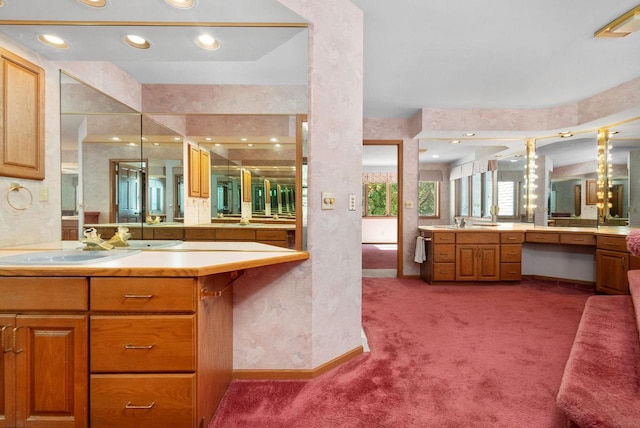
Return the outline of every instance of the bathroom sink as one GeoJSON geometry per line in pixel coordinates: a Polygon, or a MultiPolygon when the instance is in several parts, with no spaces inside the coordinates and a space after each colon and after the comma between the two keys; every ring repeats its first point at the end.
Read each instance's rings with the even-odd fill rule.
{"type": "Polygon", "coordinates": [[[122,251],[118,250],[104,251],[61,250],[56,251],[36,252],[32,252],[9,256],[0,257],[0,264],[7,265],[68,265],[87,264],[107,261],[131,255],[141,251],[122,251]]]}
{"type": "Polygon", "coordinates": [[[433,225],[432,227],[436,228],[449,229],[458,229],[459,227],[455,225],[433,225]]]}

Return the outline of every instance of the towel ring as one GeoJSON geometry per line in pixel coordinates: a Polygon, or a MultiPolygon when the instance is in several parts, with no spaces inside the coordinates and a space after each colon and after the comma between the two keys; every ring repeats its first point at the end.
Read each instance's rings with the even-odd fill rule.
{"type": "Polygon", "coordinates": [[[33,196],[31,191],[27,188],[19,184],[11,184],[10,188],[6,196],[7,202],[10,207],[16,210],[25,210],[31,207],[33,202],[33,196]],[[13,204],[10,199],[11,192],[18,192],[22,189],[26,190],[29,196],[29,201],[27,205],[23,207],[19,207],[13,204]]]}

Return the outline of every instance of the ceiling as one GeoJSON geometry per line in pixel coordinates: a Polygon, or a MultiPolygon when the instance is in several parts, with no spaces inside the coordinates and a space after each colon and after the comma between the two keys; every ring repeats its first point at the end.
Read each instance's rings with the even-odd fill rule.
{"type": "MultiPolygon", "coordinates": [[[[541,0],[526,2],[507,0],[393,0],[352,0],[364,13],[364,116],[374,118],[409,118],[423,108],[501,108],[508,109],[547,108],[576,102],[640,76],[640,32],[623,38],[595,39],[594,32],[637,4],[638,0],[541,0]]],[[[195,0],[195,6],[185,10],[174,9],[161,0],[108,0],[105,8],[91,8],[75,0],[57,0],[55,9],[47,0],[3,0],[0,9],[0,32],[53,60],[105,60],[114,62],[143,83],[282,84],[304,85],[307,81],[307,33],[304,20],[274,0],[195,0]],[[43,28],[70,41],[70,49],[54,50],[36,41],[43,28]],[[121,43],[123,35],[135,31],[151,40],[153,48],[143,51],[133,49],[121,43]],[[204,31],[219,39],[222,45],[217,51],[204,51],[194,46],[193,38],[204,31]],[[51,25],[52,21],[127,22],[138,24],[128,27],[117,25],[87,27],[51,25]],[[264,27],[265,23],[281,23],[283,28],[264,27]],[[157,26],[158,21],[171,26],[157,26]]],[[[450,134],[421,139],[419,161],[446,163],[493,153],[517,153],[523,146],[523,135],[477,133],[474,137],[461,138],[465,130],[452,130],[450,134]],[[462,142],[454,146],[449,143],[457,138],[462,142]]],[[[579,129],[575,129],[576,139],[590,139],[579,129]]],[[[546,138],[538,145],[543,146],[560,139],[546,138]]],[[[625,138],[640,138],[640,133],[625,138]]]]}

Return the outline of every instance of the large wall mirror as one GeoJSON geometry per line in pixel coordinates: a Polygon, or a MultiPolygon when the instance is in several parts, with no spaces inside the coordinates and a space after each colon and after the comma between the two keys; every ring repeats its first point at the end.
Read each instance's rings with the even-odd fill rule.
{"type": "Polygon", "coordinates": [[[185,147],[197,147],[208,154],[210,191],[208,196],[211,222],[238,223],[243,215],[243,202],[248,203],[251,222],[255,224],[288,224],[299,227],[298,214],[300,185],[298,157],[301,138],[297,135],[300,123],[298,115],[184,115],[180,117],[186,128],[186,136],[162,124],[172,122],[175,116],[145,115],[128,107],[65,73],[61,73],[62,203],[63,239],[81,239],[84,226],[129,226],[133,238],[141,239],[149,237],[144,228],[183,224],[186,210],[203,208],[187,204],[185,147]],[[249,178],[243,185],[242,176],[249,178]]]}
{"type": "Polygon", "coordinates": [[[638,215],[638,202],[640,202],[640,187],[633,178],[640,175],[640,119],[603,127],[610,132],[609,144],[610,148],[605,157],[604,170],[598,163],[598,130],[586,132],[564,139],[555,139],[539,146],[536,151],[538,156],[544,156],[551,160],[552,167],[549,172],[547,210],[549,226],[589,227],[602,226],[640,226],[638,215]],[[605,170],[608,181],[608,189],[599,197],[598,181],[602,175],[605,170]]]}

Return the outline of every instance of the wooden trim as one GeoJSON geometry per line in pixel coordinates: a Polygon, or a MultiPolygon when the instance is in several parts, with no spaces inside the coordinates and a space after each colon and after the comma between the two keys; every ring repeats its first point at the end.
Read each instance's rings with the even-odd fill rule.
{"type": "Polygon", "coordinates": [[[588,281],[573,279],[561,278],[551,277],[536,275],[522,275],[522,279],[547,281],[561,283],[570,284],[574,284],[579,286],[592,288],[595,287],[596,283],[595,281],[588,281]]]}
{"type": "Polygon", "coordinates": [[[309,23],[283,22],[221,22],[201,21],[197,22],[175,21],[158,22],[140,21],[80,21],[58,20],[0,20],[0,25],[22,25],[33,26],[37,25],[52,26],[71,26],[78,27],[93,26],[116,27],[127,27],[131,26],[142,27],[237,27],[274,28],[309,28],[309,23]]]}
{"type": "Polygon", "coordinates": [[[255,380],[260,379],[277,379],[300,380],[312,379],[317,377],[347,362],[363,353],[363,346],[358,347],[327,362],[313,369],[283,369],[279,370],[275,369],[271,370],[264,369],[239,369],[233,371],[233,379],[255,380]]]}

